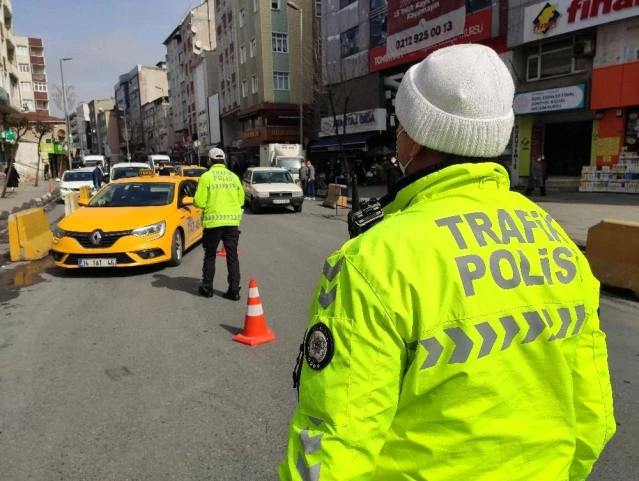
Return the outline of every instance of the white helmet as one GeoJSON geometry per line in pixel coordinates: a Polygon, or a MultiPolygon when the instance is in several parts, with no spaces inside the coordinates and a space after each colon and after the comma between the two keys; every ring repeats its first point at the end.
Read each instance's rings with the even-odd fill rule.
{"type": "Polygon", "coordinates": [[[225,160],[226,156],[223,150],[219,148],[213,148],[209,150],[208,156],[209,158],[215,160],[225,160]]]}

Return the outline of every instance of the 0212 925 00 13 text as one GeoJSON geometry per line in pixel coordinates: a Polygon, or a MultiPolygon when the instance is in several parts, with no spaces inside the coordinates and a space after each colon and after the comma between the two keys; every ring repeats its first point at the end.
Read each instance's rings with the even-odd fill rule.
{"type": "MultiPolygon", "coordinates": [[[[406,47],[415,45],[418,49],[422,48],[418,45],[428,42],[429,39],[434,39],[443,33],[450,32],[453,28],[453,21],[448,21],[443,24],[425,30],[395,41],[395,45],[398,50],[406,47]]],[[[427,48],[425,44],[423,48],[427,48]]],[[[431,41],[427,44],[430,45],[431,41]]]]}

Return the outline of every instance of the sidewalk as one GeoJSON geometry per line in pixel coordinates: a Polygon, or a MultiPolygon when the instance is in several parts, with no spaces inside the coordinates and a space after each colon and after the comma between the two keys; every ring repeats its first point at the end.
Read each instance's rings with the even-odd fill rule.
{"type": "MultiPolygon", "coordinates": [[[[40,180],[38,188],[33,186],[34,181],[31,180],[26,183],[21,182],[19,187],[12,194],[8,188],[6,198],[0,198],[0,220],[6,220],[10,214],[33,207],[45,205],[53,199],[59,197],[58,183],[55,183],[56,190],[51,194],[49,192],[49,181],[40,180]]],[[[0,174],[0,194],[4,185],[5,176],[0,174]]]]}
{"type": "MultiPolygon", "coordinates": [[[[614,219],[635,222],[639,222],[639,195],[625,194],[601,193],[557,192],[549,192],[546,197],[536,196],[531,196],[531,200],[537,203],[552,216],[567,232],[577,245],[582,246],[586,245],[587,232],[590,227],[605,219],[614,219]]],[[[361,186],[359,190],[361,199],[367,199],[371,197],[382,198],[386,193],[386,186],[361,186]]]]}

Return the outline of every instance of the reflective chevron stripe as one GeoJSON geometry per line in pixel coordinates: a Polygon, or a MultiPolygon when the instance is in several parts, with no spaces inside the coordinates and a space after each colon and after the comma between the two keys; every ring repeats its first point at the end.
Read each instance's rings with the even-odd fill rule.
{"type": "Polygon", "coordinates": [[[335,286],[327,293],[323,286],[321,289],[318,300],[319,300],[319,303],[323,309],[327,309],[336,299],[337,295],[337,286],[335,286]]]}
{"type": "Polygon", "coordinates": [[[338,262],[333,266],[331,266],[327,259],[324,265],[323,274],[329,282],[332,282],[340,271],[343,263],[343,257],[338,260],[338,262]]]}
{"type": "MultiPolygon", "coordinates": [[[[564,339],[569,335],[571,323],[575,322],[570,336],[576,336],[581,330],[586,317],[584,305],[578,305],[573,308],[562,307],[555,310],[553,316],[545,309],[538,311],[526,311],[516,317],[509,315],[498,318],[498,322],[484,321],[477,324],[443,329],[446,337],[434,335],[418,342],[417,346],[421,345],[427,353],[420,370],[436,367],[444,357],[444,352],[450,353],[447,361],[448,365],[462,364],[511,349],[513,345],[525,345],[543,340],[552,341],[564,339]],[[541,335],[547,328],[552,331],[556,324],[559,330],[548,338],[541,335]],[[522,330],[522,326],[526,326],[524,339],[517,343],[513,341],[522,330]],[[500,348],[496,349],[497,339],[503,334],[503,341],[500,348]],[[471,356],[476,344],[480,344],[477,354],[471,356]],[[482,341],[476,341],[478,333],[482,341]],[[553,322],[553,317],[557,320],[561,322],[553,322]]],[[[411,349],[416,343],[407,343],[407,350],[411,349]]]]}
{"type": "MultiPolygon", "coordinates": [[[[320,450],[323,437],[323,433],[314,436],[310,436],[310,430],[306,429],[301,431],[299,436],[304,454],[312,454],[320,450]]],[[[319,481],[321,463],[318,463],[312,466],[307,466],[303,456],[299,454],[296,465],[299,474],[302,480],[307,481],[319,481]]],[[[322,420],[317,418],[309,417],[314,425],[318,425],[322,423],[322,420]]]]}

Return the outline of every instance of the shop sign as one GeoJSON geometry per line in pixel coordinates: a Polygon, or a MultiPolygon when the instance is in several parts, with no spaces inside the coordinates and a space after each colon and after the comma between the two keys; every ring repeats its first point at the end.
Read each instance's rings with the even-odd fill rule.
{"type": "Polygon", "coordinates": [[[266,129],[268,138],[275,137],[284,137],[299,136],[299,128],[292,128],[274,127],[270,127],[266,129]]]}
{"type": "Polygon", "coordinates": [[[369,50],[369,71],[373,72],[382,70],[407,63],[415,62],[424,58],[437,49],[456,44],[470,43],[477,42],[491,38],[492,18],[492,8],[487,8],[471,14],[467,15],[465,19],[465,27],[462,34],[445,42],[440,43],[435,46],[402,55],[391,55],[387,50],[387,45],[382,45],[369,50]]]}
{"type": "Polygon", "coordinates": [[[536,41],[547,38],[612,22],[639,15],[639,3],[635,0],[551,0],[538,3],[525,9],[524,20],[524,43],[536,41]]]}
{"type": "Polygon", "coordinates": [[[60,155],[65,153],[65,149],[62,144],[56,143],[46,142],[48,143],[40,143],[40,152],[50,154],[56,155],[60,155]]]}
{"type": "Polygon", "coordinates": [[[512,171],[518,172],[519,168],[520,144],[520,126],[517,124],[515,124],[513,130],[512,155],[512,171]]]}
{"type": "Polygon", "coordinates": [[[16,134],[14,131],[10,130],[4,130],[6,131],[2,131],[2,139],[6,141],[7,142],[15,142],[16,140],[16,134]]]}
{"type": "Polygon", "coordinates": [[[388,0],[387,35],[387,47],[390,55],[401,55],[430,47],[463,34],[466,11],[466,0],[448,0],[444,2],[439,0],[388,0]]]}
{"type": "Polygon", "coordinates": [[[599,27],[597,30],[596,54],[594,60],[594,67],[599,68],[617,65],[632,62],[639,60],[639,16],[622,22],[599,27]]]}
{"type": "Polygon", "coordinates": [[[336,119],[333,116],[322,118],[321,123],[321,129],[318,137],[335,136],[335,125],[337,121],[337,127],[340,134],[344,134],[344,123],[346,123],[345,133],[347,134],[374,131],[386,131],[386,109],[381,108],[349,113],[345,115],[337,115],[336,119]]]}
{"type": "Polygon", "coordinates": [[[580,85],[530,92],[515,95],[513,106],[514,111],[516,115],[520,115],[577,109],[581,109],[585,107],[585,83],[580,85]]]}
{"type": "Polygon", "coordinates": [[[251,130],[245,131],[242,134],[243,139],[250,139],[260,137],[261,133],[261,129],[255,129],[251,130]]]}

